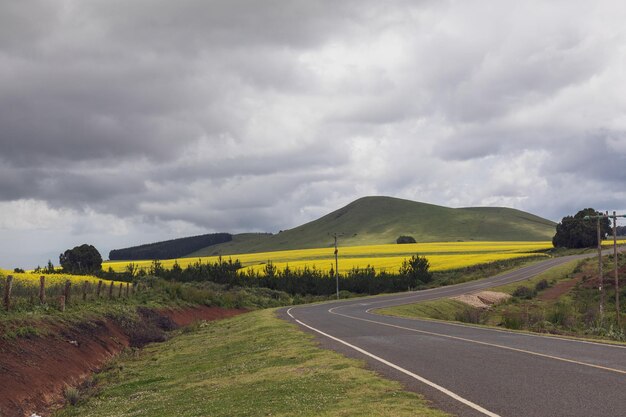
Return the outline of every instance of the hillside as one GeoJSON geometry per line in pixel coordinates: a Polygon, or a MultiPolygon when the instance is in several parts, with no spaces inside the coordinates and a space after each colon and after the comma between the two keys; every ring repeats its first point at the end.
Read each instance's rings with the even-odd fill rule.
{"type": "Polygon", "coordinates": [[[340,243],[343,246],[394,243],[399,235],[411,235],[419,242],[450,241],[540,241],[551,240],[555,232],[555,223],[537,216],[516,209],[491,207],[451,208],[390,197],[364,197],[349,204],[316,220],[277,234],[246,234],[234,235],[232,241],[206,247],[187,256],[202,256],[323,247],[331,246],[333,240],[330,234],[341,233],[340,243]]]}

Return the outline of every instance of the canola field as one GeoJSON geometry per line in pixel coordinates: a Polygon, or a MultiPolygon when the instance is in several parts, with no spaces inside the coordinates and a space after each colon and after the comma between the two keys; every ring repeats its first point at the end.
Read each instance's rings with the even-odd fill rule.
{"type": "MultiPolygon", "coordinates": [[[[45,276],[45,282],[47,287],[58,285],[64,285],[67,280],[71,281],[72,283],[81,284],[86,281],[92,284],[97,284],[100,278],[94,276],[84,275],[49,274],[30,272],[18,273],[11,271],[0,269],[0,277],[5,277],[9,275],[13,276],[15,285],[32,286],[39,286],[40,280],[40,276],[45,276]]],[[[110,284],[110,281],[102,279],[104,284],[110,284]]]]}
{"type": "MultiPolygon", "coordinates": [[[[435,243],[395,244],[339,247],[339,272],[344,273],[356,268],[374,267],[377,272],[397,272],[403,261],[417,254],[427,257],[433,271],[451,270],[481,264],[510,259],[547,255],[537,252],[552,248],[551,242],[441,242],[435,243]]],[[[239,260],[244,267],[257,271],[262,271],[269,260],[279,269],[289,268],[296,269],[307,267],[327,271],[335,267],[334,247],[268,252],[224,256],[223,260],[239,260]]],[[[184,258],[159,261],[164,268],[171,268],[176,261],[182,268],[197,262],[212,263],[218,260],[218,256],[197,258],[184,258]]],[[[108,261],[102,264],[104,270],[111,268],[117,272],[123,272],[130,261],[108,261]]],[[[148,270],[153,261],[133,261],[136,267],[148,270]]]]}

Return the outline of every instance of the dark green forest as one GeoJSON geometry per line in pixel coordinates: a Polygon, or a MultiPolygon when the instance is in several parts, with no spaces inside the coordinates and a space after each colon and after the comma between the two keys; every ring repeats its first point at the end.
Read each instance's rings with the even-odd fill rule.
{"type": "Polygon", "coordinates": [[[233,236],[228,233],[215,233],[175,239],[120,249],[112,250],[109,253],[109,260],[127,260],[166,259],[179,258],[206,247],[231,241],[233,236]]]}

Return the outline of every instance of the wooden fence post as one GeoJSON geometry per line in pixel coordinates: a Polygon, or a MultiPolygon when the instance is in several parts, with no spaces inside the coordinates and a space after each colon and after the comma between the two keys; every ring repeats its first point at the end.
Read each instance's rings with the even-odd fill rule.
{"type": "Polygon", "coordinates": [[[64,295],[60,295],[62,296],[59,296],[59,308],[61,312],[65,312],[66,298],[64,295]]]}
{"type": "Polygon", "coordinates": [[[96,297],[99,298],[100,298],[101,291],[103,283],[103,281],[101,280],[99,280],[96,293],[96,297]]]}
{"type": "Polygon", "coordinates": [[[129,287],[130,287],[129,283],[126,283],[125,296],[127,299],[129,296],[129,287]]]}
{"type": "Polygon", "coordinates": [[[121,283],[120,282],[118,294],[118,298],[121,298],[122,294],[122,292],[123,284],[121,283]]]}
{"type": "Polygon", "coordinates": [[[82,291],[82,297],[83,301],[86,301],[87,297],[88,287],[89,287],[89,283],[88,281],[84,281],[82,291]]]}
{"type": "Polygon", "coordinates": [[[109,293],[108,295],[110,300],[113,296],[113,289],[114,285],[113,281],[111,281],[109,289],[109,293]]]}
{"type": "Polygon", "coordinates": [[[40,276],[40,280],[39,297],[40,304],[45,304],[46,300],[45,287],[45,276],[40,276]]]}
{"type": "Polygon", "coordinates": [[[13,280],[13,276],[12,275],[8,275],[6,279],[6,284],[4,294],[4,306],[7,311],[9,311],[11,306],[11,296],[13,280]]]}
{"type": "Polygon", "coordinates": [[[68,280],[65,283],[64,294],[63,294],[65,299],[64,302],[65,304],[69,304],[70,303],[71,295],[70,297],[71,286],[71,282],[72,281],[68,280]]]}

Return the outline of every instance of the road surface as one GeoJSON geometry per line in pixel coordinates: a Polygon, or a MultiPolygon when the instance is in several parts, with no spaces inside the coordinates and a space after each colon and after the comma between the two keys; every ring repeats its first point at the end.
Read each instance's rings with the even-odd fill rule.
{"type": "Polygon", "coordinates": [[[589,417],[626,416],[626,347],[505,331],[443,322],[375,315],[374,309],[459,295],[530,278],[555,266],[584,256],[579,255],[552,259],[495,277],[429,290],[295,307],[283,311],[282,316],[297,323],[317,335],[324,346],[367,361],[369,367],[390,378],[398,380],[410,390],[424,394],[436,407],[460,416],[548,416],[589,417]]]}

